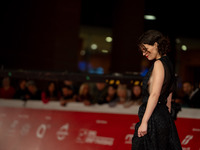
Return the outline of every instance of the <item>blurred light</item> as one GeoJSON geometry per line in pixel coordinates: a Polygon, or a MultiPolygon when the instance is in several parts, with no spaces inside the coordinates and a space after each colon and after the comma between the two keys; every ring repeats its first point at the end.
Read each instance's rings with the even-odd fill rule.
{"type": "Polygon", "coordinates": [[[122,76],[122,74],[120,73],[116,73],[118,72],[112,74],[115,76],[122,76]]]}
{"type": "Polygon", "coordinates": [[[115,84],[118,85],[120,84],[120,81],[118,79],[115,84]]]}
{"type": "Polygon", "coordinates": [[[134,85],[139,85],[140,83],[140,81],[136,81],[135,80],[134,85]]]}
{"type": "Polygon", "coordinates": [[[97,69],[96,67],[96,74],[104,74],[104,69],[102,67],[98,67],[97,69]]]}
{"type": "Polygon", "coordinates": [[[109,51],[104,49],[103,48],[102,53],[108,53],[109,51]]]}
{"type": "Polygon", "coordinates": [[[146,67],[140,74],[143,78],[146,74],[147,74],[148,70],[146,67]]]}
{"type": "Polygon", "coordinates": [[[89,68],[88,71],[89,73],[94,74],[104,74],[104,69],[102,67],[94,68],[90,65],[91,66],[87,68],[89,68]]]}
{"type": "Polygon", "coordinates": [[[112,42],[112,37],[106,37],[105,41],[106,39],[106,42],[112,42]]]}
{"type": "Polygon", "coordinates": [[[182,45],[181,48],[183,51],[187,51],[187,46],[186,45],[182,45]]]}
{"type": "Polygon", "coordinates": [[[86,50],[81,50],[80,53],[80,55],[84,56],[86,52],[84,51],[86,50]]]}
{"type": "Polygon", "coordinates": [[[90,80],[90,76],[86,76],[86,80],[90,80]]]}
{"type": "Polygon", "coordinates": [[[8,72],[8,76],[10,76],[11,78],[12,74],[11,72],[10,72],[8,72]]]}
{"type": "Polygon", "coordinates": [[[86,71],[87,67],[87,63],[83,61],[80,61],[78,64],[79,70],[84,71],[86,71]]]}
{"type": "Polygon", "coordinates": [[[115,81],[114,80],[110,80],[109,84],[114,84],[115,81]]]}
{"type": "Polygon", "coordinates": [[[181,41],[178,37],[176,40],[177,45],[178,44],[182,43],[181,42],[181,41]]]}
{"type": "Polygon", "coordinates": [[[147,20],[156,20],[156,17],[153,15],[144,15],[144,19],[147,20]]]}
{"type": "Polygon", "coordinates": [[[98,48],[97,44],[91,44],[91,49],[96,50],[98,48]]]}

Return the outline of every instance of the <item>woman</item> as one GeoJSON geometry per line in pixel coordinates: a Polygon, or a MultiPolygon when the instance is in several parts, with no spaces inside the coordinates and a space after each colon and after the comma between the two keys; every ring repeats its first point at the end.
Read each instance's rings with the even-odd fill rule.
{"type": "Polygon", "coordinates": [[[48,87],[46,91],[42,92],[41,97],[41,98],[43,102],[44,103],[48,103],[50,101],[58,101],[60,98],[60,93],[57,91],[56,86],[54,82],[50,82],[48,85],[48,87]]]}
{"type": "Polygon", "coordinates": [[[124,105],[125,108],[131,107],[133,105],[141,105],[142,103],[142,89],[140,85],[134,85],[132,88],[130,99],[128,99],[128,100],[124,105]]]}
{"type": "Polygon", "coordinates": [[[79,95],[76,97],[76,101],[79,102],[84,102],[85,105],[90,105],[91,103],[91,99],[90,88],[88,83],[85,83],[81,84],[79,91],[79,95]]]}
{"type": "Polygon", "coordinates": [[[175,79],[172,64],[166,54],[168,52],[170,44],[168,39],[159,32],[154,30],[149,30],[142,35],[139,39],[139,47],[145,57],[149,60],[155,60],[153,64],[144,78],[142,90],[143,90],[143,104],[140,106],[138,114],[140,121],[136,124],[135,128],[135,132],[132,141],[132,150],[180,150],[182,149],[175,125],[170,115],[171,105],[172,93],[174,89],[175,79]]]}
{"type": "Polygon", "coordinates": [[[106,96],[105,101],[109,103],[110,102],[112,102],[116,100],[117,98],[117,85],[109,85],[108,87],[106,96]]]}

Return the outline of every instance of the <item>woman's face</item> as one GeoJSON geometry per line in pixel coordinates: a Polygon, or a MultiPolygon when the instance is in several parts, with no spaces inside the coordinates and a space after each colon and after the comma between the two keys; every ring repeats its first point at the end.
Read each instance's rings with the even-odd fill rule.
{"type": "Polygon", "coordinates": [[[87,85],[85,85],[83,89],[83,94],[85,95],[89,93],[89,86],[87,85]]]}
{"type": "Polygon", "coordinates": [[[134,86],[133,89],[133,93],[136,97],[140,96],[140,95],[142,91],[141,92],[141,87],[139,86],[134,86]]]}
{"type": "Polygon", "coordinates": [[[69,96],[73,94],[73,91],[69,89],[64,87],[63,89],[62,87],[62,92],[63,96],[69,96]]]}
{"type": "Polygon", "coordinates": [[[143,56],[144,56],[149,60],[159,59],[161,57],[158,51],[158,45],[155,41],[154,45],[144,44],[143,45],[144,47],[142,49],[143,56]]]}
{"type": "Polygon", "coordinates": [[[104,83],[99,82],[101,83],[96,83],[96,85],[97,89],[101,91],[105,88],[106,84],[104,83]]]}
{"type": "Polygon", "coordinates": [[[26,81],[24,80],[22,81],[21,81],[19,85],[21,90],[22,88],[24,90],[26,87],[26,81]]]}
{"type": "Polygon", "coordinates": [[[124,89],[118,89],[117,93],[118,97],[122,98],[126,98],[127,94],[127,91],[124,89]]]}
{"type": "Polygon", "coordinates": [[[53,92],[55,90],[55,86],[54,83],[51,83],[48,88],[49,92],[53,92]]]}
{"type": "Polygon", "coordinates": [[[108,89],[108,95],[114,95],[116,92],[116,90],[111,86],[109,86],[108,89]]]}

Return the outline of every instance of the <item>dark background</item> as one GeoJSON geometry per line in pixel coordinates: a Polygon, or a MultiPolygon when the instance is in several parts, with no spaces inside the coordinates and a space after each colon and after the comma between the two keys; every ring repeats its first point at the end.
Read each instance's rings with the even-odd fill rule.
{"type": "MultiPolygon", "coordinates": [[[[104,27],[112,29],[113,37],[112,49],[110,62],[111,66],[108,72],[113,72],[140,71],[140,63],[142,58],[141,54],[137,49],[136,41],[143,32],[149,29],[155,29],[159,30],[170,37],[172,45],[172,51],[170,55],[172,61],[177,63],[177,59],[176,44],[176,38],[181,37],[189,39],[199,39],[200,29],[199,31],[200,22],[198,21],[199,15],[198,1],[191,0],[189,1],[175,1],[169,0],[165,1],[151,0],[152,1],[144,0],[137,1],[131,0],[72,0],[68,1],[64,0],[19,0],[19,1],[12,0],[1,2],[1,47],[0,61],[1,69],[12,69],[17,70],[21,69],[26,70],[61,71],[78,72],[78,56],[82,45],[82,41],[79,37],[80,26],[85,26],[104,27]],[[144,20],[144,14],[150,14],[155,15],[157,19],[153,21],[144,20]]],[[[194,68],[193,73],[198,76],[195,72],[200,69],[199,64],[194,65],[188,69],[194,68]]],[[[196,46],[199,54],[200,45],[197,41],[196,46]]],[[[192,59],[194,54],[188,52],[192,59]]],[[[189,54],[179,54],[184,57],[189,54]]],[[[183,73],[188,70],[180,72],[183,73]]]]}

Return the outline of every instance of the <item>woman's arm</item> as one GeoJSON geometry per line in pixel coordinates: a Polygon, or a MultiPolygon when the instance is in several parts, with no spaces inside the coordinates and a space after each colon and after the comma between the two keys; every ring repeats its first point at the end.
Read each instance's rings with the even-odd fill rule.
{"type": "Polygon", "coordinates": [[[172,93],[170,93],[167,99],[167,104],[166,104],[168,108],[170,113],[171,113],[171,105],[172,97],[172,93]]]}
{"type": "Polygon", "coordinates": [[[164,68],[162,62],[159,60],[154,63],[154,66],[152,74],[152,82],[149,84],[151,84],[150,95],[148,100],[146,109],[140,126],[138,130],[138,135],[139,137],[144,136],[147,132],[147,125],[148,121],[152,114],[157,104],[160,94],[164,80],[164,68]]]}

